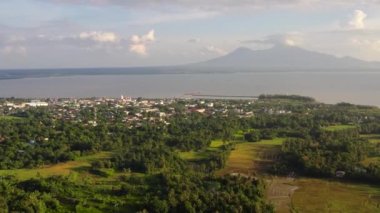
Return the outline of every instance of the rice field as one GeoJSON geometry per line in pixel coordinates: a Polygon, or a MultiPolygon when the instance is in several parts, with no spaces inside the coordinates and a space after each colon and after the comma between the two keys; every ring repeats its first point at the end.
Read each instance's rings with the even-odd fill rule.
{"type": "Polygon", "coordinates": [[[73,172],[77,172],[90,167],[92,161],[102,159],[109,158],[111,154],[110,152],[101,152],[96,154],[87,156],[81,157],[76,160],[63,163],[56,164],[51,166],[46,166],[41,168],[29,169],[20,169],[4,170],[0,170],[0,176],[8,175],[12,175],[21,180],[29,179],[37,176],[46,177],[58,175],[68,175],[73,172]]]}
{"type": "Polygon", "coordinates": [[[323,127],[322,129],[326,130],[327,131],[340,131],[350,129],[354,129],[357,127],[353,125],[333,125],[331,126],[323,127]]]}

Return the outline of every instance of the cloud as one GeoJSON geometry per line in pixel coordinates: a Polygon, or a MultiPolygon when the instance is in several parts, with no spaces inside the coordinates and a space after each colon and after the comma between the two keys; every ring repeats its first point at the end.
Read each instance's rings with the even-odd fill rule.
{"type": "Polygon", "coordinates": [[[352,40],[351,38],[351,43],[355,46],[362,49],[370,49],[375,51],[379,51],[380,53],[380,39],[367,39],[353,38],[352,40]]]}
{"type": "Polygon", "coordinates": [[[304,6],[308,7],[312,6],[331,5],[355,5],[359,4],[366,5],[378,5],[380,1],[376,0],[328,0],[330,1],[322,0],[233,0],[235,1],[227,0],[152,0],[40,0],[40,1],[71,4],[81,4],[101,7],[108,6],[118,6],[126,8],[152,8],[165,10],[172,9],[186,8],[191,10],[195,9],[200,10],[216,11],[231,10],[238,8],[245,8],[250,9],[254,8],[261,9],[267,9],[279,7],[297,7],[304,6]]]}
{"type": "Polygon", "coordinates": [[[273,45],[279,45],[294,46],[298,46],[302,44],[303,42],[303,34],[298,32],[290,32],[292,33],[281,34],[269,35],[262,39],[257,39],[241,41],[241,43],[246,44],[254,44],[273,45]]]}
{"type": "Polygon", "coordinates": [[[141,36],[137,35],[133,35],[130,40],[130,46],[129,48],[130,52],[135,53],[142,56],[146,56],[148,54],[147,51],[147,46],[156,40],[155,36],[155,32],[154,30],[150,30],[147,34],[141,36]]]}
{"type": "Polygon", "coordinates": [[[4,55],[26,55],[27,53],[27,49],[22,43],[26,41],[26,40],[24,37],[16,35],[11,36],[1,35],[0,33],[0,53],[4,55]]]}
{"type": "Polygon", "coordinates": [[[120,40],[118,36],[115,33],[111,32],[101,32],[93,31],[91,32],[82,32],[79,34],[79,38],[83,40],[91,40],[96,42],[105,43],[109,42],[110,43],[115,43],[119,41],[120,40]]]}
{"type": "Polygon", "coordinates": [[[128,46],[129,42],[123,42],[127,40],[122,38],[114,32],[90,31],[85,31],[81,32],[68,34],[62,34],[60,35],[48,33],[44,34],[34,34],[30,33],[30,35],[19,36],[17,33],[5,35],[0,35],[0,51],[4,54],[20,54],[25,55],[28,49],[32,50],[45,48],[52,49],[72,48],[88,50],[104,50],[109,51],[123,48],[128,46]]]}
{"type": "Polygon", "coordinates": [[[23,56],[27,54],[27,48],[23,46],[17,45],[10,45],[3,47],[1,50],[1,52],[5,55],[23,55],[23,56]]]}
{"type": "Polygon", "coordinates": [[[224,55],[228,53],[226,50],[210,45],[205,47],[204,47],[202,51],[201,50],[202,54],[205,54],[210,53],[220,55],[224,55]]]}
{"type": "Polygon", "coordinates": [[[361,10],[355,10],[346,25],[348,29],[358,30],[359,29],[364,29],[365,27],[365,19],[367,18],[367,14],[361,10]]]}

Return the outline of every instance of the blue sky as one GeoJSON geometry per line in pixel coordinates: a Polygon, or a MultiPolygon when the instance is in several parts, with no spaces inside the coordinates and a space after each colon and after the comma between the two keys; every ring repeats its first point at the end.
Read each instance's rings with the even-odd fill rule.
{"type": "Polygon", "coordinates": [[[257,49],[268,48],[271,43],[281,43],[339,56],[351,56],[366,60],[380,60],[380,1],[374,0],[322,0],[201,0],[28,0],[6,0],[0,2],[0,69],[15,68],[87,67],[111,67],[163,65],[182,64],[206,60],[226,54],[241,46],[257,49]],[[262,45],[261,41],[266,41],[267,45],[262,45]]]}

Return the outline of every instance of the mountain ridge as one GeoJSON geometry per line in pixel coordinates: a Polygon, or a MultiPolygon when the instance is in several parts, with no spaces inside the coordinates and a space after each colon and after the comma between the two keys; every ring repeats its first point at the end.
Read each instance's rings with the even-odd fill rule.
{"type": "Polygon", "coordinates": [[[308,70],[355,69],[380,69],[380,62],[370,62],[350,57],[338,57],[331,55],[308,50],[296,46],[276,45],[271,48],[260,50],[254,50],[244,47],[240,47],[228,54],[214,59],[190,65],[190,67],[205,69],[224,69],[245,70],[249,69],[253,70],[268,69],[282,70],[297,69],[308,70]]]}
{"type": "Polygon", "coordinates": [[[97,68],[37,69],[28,69],[0,70],[0,80],[28,78],[58,77],[63,76],[90,75],[128,75],[151,74],[174,74],[221,73],[244,72],[287,72],[298,71],[302,72],[307,71],[315,72],[362,71],[380,71],[380,62],[371,62],[365,61],[351,57],[339,57],[291,46],[278,45],[268,49],[258,50],[254,50],[244,47],[239,48],[226,55],[206,61],[185,65],[169,66],[139,67],[97,68]]]}

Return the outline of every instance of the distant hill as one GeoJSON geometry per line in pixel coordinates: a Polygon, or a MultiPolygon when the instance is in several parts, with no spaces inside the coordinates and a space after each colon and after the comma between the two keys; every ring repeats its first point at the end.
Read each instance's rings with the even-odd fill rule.
{"type": "Polygon", "coordinates": [[[280,71],[330,71],[334,72],[339,71],[380,71],[380,62],[370,62],[357,59],[350,57],[345,57],[341,58],[326,54],[311,51],[296,47],[281,45],[277,45],[272,48],[263,50],[253,50],[246,48],[239,48],[232,52],[224,56],[203,62],[178,66],[144,67],[108,68],[88,68],[66,69],[44,69],[22,70],[0,70],[0,80],[10,79],[31,78],[52,77],[82,75],[117,75],[160,74],[185,73],[212,73],[235,72],[257,72],[280,71]]]}
{"type": "Polygon", "coordinates": [[[346,70],[369,69],[380,69],[380,62],[369,62],[349,57],[345,57],[341,58],[326,54],[315,52],[292,46],[277,45],[272,48],[263,50],[253,50],[246,48],[239,48],[232,52],[224,56],[204,62],[189,65],[189,68],[192,68],[196,70],[204,70],[245,71],[250,70],[254,71],[265,70],[285,71],[294,70],[346,70]]]}

